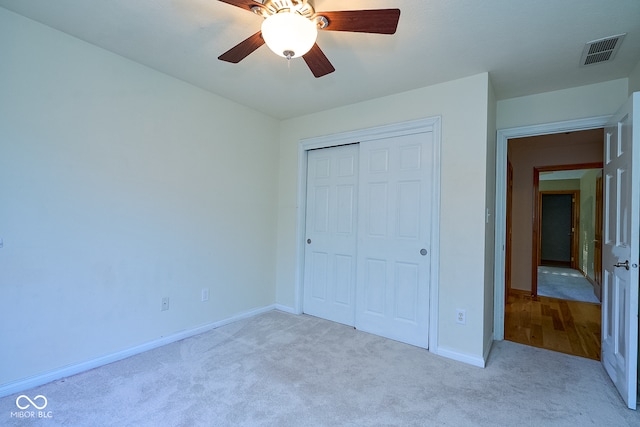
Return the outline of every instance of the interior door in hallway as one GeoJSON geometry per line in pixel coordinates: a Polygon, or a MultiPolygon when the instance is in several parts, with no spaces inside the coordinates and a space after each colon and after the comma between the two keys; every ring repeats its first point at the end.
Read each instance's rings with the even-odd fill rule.
{"type": "Polygon", "coordinates": [[[354,325],[355,305],[357,183],[358,177],[358,144],[341,146],[308,151],[305,261],[304,268],[304,312],[313,315],[352,326],[354,325]]]}
{"type": "Polygon", "coordinates": [[[368,141],[360,144],[359,214],[358,229],[358,271],[356,291],[356,328],[422,347],[428,348],[430,253],[431,206],[433,162],[431,157],[433,140],[433,133],[420,133],[368,141]]]}
{"type": "Polygon", "coordinates": [[[638,272],[640,241],[640,136],[634,125],[640,124],[640,92],[636,92],[625,105],[612,119],[605,131],[604,193],[603,268],[602,333],[602,363],[630,409],[636,409],[637,391],[638,334],[638,290],[639,276],[638,272]]]}

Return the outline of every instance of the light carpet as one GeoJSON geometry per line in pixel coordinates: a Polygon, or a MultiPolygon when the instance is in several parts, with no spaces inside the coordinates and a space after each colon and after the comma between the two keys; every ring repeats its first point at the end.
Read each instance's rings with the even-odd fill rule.
{"type": "Polygon", "coordinates": [[[560,267],[538,266],[538,295],[568,300],[580,301],[594,303],[600,303],[594,293],[593,287],[580,271],[569,268],[560,267]]]}
{"type": "Polygon", "coordinates": [[[627,409],[600,364],[595,361],[504,341],[496,342],[485,370],[437,356],[425,350],[365,333],[346,326],[308,316],[271,311],[215,330],[21,393],[32,398],[41,395],[47,397],[51,418],[36,420],[10,418],[19,394],[0,399],[0,425],[20,426],[439,426],[640,426],[640,413],[627,409]]]}

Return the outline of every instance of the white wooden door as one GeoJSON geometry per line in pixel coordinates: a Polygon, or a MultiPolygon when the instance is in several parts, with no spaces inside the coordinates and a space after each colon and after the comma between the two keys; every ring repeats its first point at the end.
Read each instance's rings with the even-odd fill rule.
{"type": "Polygon", "coordinates": [[[419,133],[363,142],[360,146],[359,214],[358,237],[358,273],[356,291],[356,327],[362,330],[422,347],[428,348],[430,231],[431,221],[432,156],[433,133],[419,133]]]}
{"type": "Polygon", "coordinates": [[[304,312],[313,315],[337,322],[353,326],[355,313],[356,236],[357,194],[358,172],[358,144],[308,151],[304,282],[304,312]]]}
{"type": "Polygon", "coordinates": [[[625,105],[612,119],[605,130],[604,192],[603,269],[602,332],[602,363],[630,409],[636,409],[638,348],[638,295],[639,277],[638,272],[640,241],[639,233],[640,211],[640,139],[639,132],[633,128],[633,123],[639,124],[640,93],[636,92],[625,105]]]}

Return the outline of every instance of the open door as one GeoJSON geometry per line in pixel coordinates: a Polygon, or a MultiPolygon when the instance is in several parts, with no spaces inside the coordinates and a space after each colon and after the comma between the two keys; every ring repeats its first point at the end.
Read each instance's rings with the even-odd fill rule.
{"type": "Polygon", "coordinates": [[[640,243],[640,136],[638,129],[634,129],[633,123],[640,124],[640,92],[636,92],[611,120],[605,129],[604,189],[603,272],[602,329],[602,363],[630,409],[636,409],[637,392],[638,348],[638,298],[639,276],[638,271],[640,243]]]}
{"type": "Polygon", "coordinates": [[[506,205],[506,230],[505,253],[505,285],[504,302],[506,305],[511,289],[511,283],[512,237],[512,207],[513,185],[513,165],[507,158],[507,182],[506,205]]]}

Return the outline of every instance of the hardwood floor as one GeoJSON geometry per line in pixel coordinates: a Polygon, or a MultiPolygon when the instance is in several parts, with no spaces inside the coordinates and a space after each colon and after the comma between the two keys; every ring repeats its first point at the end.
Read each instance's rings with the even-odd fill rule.
{"type": "Polygon", "coordinates": [[[592,359],[600,360],[601,336],[601,308],[600,304],[563,300],[540,296],[534,299],[528,295],[509,295],[505,310],[505,339],[511,341],[592,359]]]}

